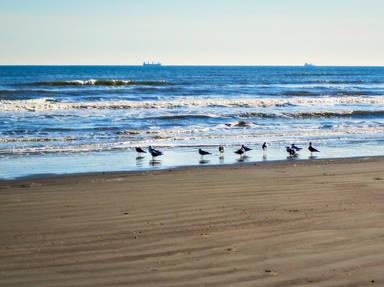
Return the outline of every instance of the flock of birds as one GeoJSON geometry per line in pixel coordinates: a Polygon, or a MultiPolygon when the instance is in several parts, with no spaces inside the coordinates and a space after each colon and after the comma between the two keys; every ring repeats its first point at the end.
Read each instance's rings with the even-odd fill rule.
{"type": "MultiPolygon", "coordinates": [[[[295,144],[291,144],[291,146],[286,146],[286,150],[289,155],[289,157],[294,157],[298,156],[298,152],[302,150],[304,148],[296,146],[295,144]]],[[[148,146],[148,151],[152,157],[152,159],[162,155],[164,153],[159,150],[155,149],[151,146],[148,146]]],[[[246,152],[253,150],[250,148],[244,145],[242,145],[240,149],[239,149],[233,152],[241,156],[245,156],[246,152]]],[[[208,155],[211,155],[211,152],[209,152],[200,148],[197,150],[201,157],[208,155]]],[[[310,141],[308,148],[311,154],[319,152],[319,150],[313,147],[311,142],[310,141]]],[[[138,154],[142,154],[147,153],[145,150],[140,147],[135,147],[136,151],[138,154]]],[[[262,150],[266,153],[268,146],[266,142],[264,142],[262,146],[262,150]]],[[[224,146],[219,146],[218,150],[222,155],[224,152],[224,146]]]]}
{"type": "MultiPolygon", "coordinates": [[[[289,155],[289,156],[294,157],[298,155],[298,151],[302,150],[302,148],[297,146],[294,144],[292,144],[291,147],[287,146],[286,149],[286,150],[289,155]]],[[[312,153],[320,152],[319,150],[313,147],[311,142],[310,141],[308,148],[308,149],[312,155],[312,153]]]]}

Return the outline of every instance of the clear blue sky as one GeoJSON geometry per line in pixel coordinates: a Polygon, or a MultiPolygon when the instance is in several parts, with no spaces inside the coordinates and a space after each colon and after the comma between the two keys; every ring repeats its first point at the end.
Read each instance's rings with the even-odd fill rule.
{"type": "Polygon", "coordinates": [[[0,0],[0,64],[140,64],[145,60],[158,60],[165,64],[246,65],[300,65],[307,61],[322,65],[384,65],[384,0],[164,0],[4,0],[0,0]]]}

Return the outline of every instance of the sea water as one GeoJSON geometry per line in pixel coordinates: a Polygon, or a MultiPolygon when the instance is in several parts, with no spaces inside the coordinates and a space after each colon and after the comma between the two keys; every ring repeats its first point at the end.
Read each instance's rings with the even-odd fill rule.
{"type": "Polygon", "coordinates": [[[147,67],[137,66],[0,66],[0,178],[5,179],[34,175],[88,172],[155,169],[189,165],[229,164],[239,162],[249,162],[287,160],[285,147],[293,143],[304,148],[296,159],[315,158],[306,150],[310,140],[321,152],[315,155],[319,158],[384,155],[384,67],[240,67],[178,66],[147,67]],[[151,145],[163,151],[164,155],[153,161],[149,155],[138,156],[133,148],[137,146],[145,148],[151,145]],[[244,158],[233,153],[242,143],[253,148],[244,158]],[[196,151],[200,148],[211,151],[212,155],[201,158],[196,151]],[[219,145],[225,146],[225,154],[219,154],[217,149],[219,145]],[[268,152],[261,150],[262,142],[268,142],[268,152]]]}

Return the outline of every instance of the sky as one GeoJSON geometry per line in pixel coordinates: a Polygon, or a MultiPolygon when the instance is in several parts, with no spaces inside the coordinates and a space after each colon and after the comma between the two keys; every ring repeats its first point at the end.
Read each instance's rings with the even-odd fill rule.
{"type": "Polygon", "coordinates": [[[0,64],[73,65],[136,65],[146,61],[159,61],[166,65],[300,65],[309,62],[319,65],[329,65],[384,66],[384,0],[378,0],[118,0],[0,0],[0,64]]]}

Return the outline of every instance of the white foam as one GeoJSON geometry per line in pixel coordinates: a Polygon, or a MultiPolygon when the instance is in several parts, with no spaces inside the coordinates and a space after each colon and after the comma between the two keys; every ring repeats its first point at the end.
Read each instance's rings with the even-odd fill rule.
{"type": "Polygon", "coordinates": [[[97,81],[98,80],[92,79],[88,79],[90,80],[79,80],[67,81],[68,84],[81,85],[95,85],[97,81]]]}
{"type": "Polygon", "coordinates": [[[322,129],[316,125],[309,127],[304,127],[293,131],[288,128],[281,127],[282,129],[272,131],[258,127],[248,129],[246,133],[241,129],[227,128],[229,127],[219,125],[212,128],[197,127],[189,129],[180,128],[165,130],[154,130],[150,132],[146,130],[139,131],[137,135],[132,136],[129,132],[122,134],[117,138],[104,139],[103,141],[95,143],[76,143],[76,138],[46,138],[42,141],[47,143],[45,144],[34,138],[5,138],[0,142],[9,143],[13,143],[13,147],[6,147],[0,148],[0,154],[55,153],[64,153],[96,151],[124,150],[133,148],[137,146],[143,146],[154,145],[160,147],[170,147],[199,146],[203,144],[208,144],[217,145],[218,142],[228,142],[235,144],[245,142],[254,144],[258,144],[268,138],[269,142],[273,142],[279,144],[286,144],[292,141],[305,142],[310,138],[314,138],[318,141],[324,141],[328,142],[335,141],[339,142],[343,140],[361,140],[362,136],[366,139],[380,139],[382,134],[384,134],[384,126],[366,125],[359,126],[343,125],[337,125],[330,129],[322,129]],[[60,142],[65,141],[65,146],[60,142]],[[37,145],[32,142],[39,142],[37,145]],[[220,132],[216,133],[220,128],[220,132]]]}
{"type": "Polygon", "coordinates": [[[313,106],[354,105],[384,105],[384,96],[358,97],[349,96],[351,97],[316,97],[306,98],[300,97],[288,98],[277,98],[261,99],[257,98],[229,99],[186,98],[179,98],[167,101],[162,100],[158,101],[145,101],[141,102],[120,100],[116,101],[80,102],[61,102],[50,98],[46,98],[23,100],[0,100],[0,112],[52,111],[55,110],[75,110],[98,109],[152,109],[159,108],[168,109],[184,107],[251,107],[272,107],[287,106],[291,105],[296,106],[313,106]]]}

